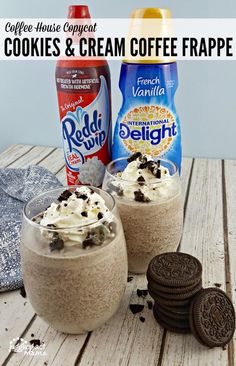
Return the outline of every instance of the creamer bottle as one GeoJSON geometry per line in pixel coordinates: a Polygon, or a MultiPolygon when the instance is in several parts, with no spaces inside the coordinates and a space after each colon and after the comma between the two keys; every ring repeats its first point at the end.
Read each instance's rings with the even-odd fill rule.
{"type": "MultiPolygon", "coordinates": [[[[110,72],[106,60],[100,60],[74,59],[71,57],[68,59],[62,59],[57,62],[56,73],[56,83],[63,142],[66,165],[67,181],[69,185],[84,184],[99,186],[102,184],[103,177],[105,170],[105,166],[110,160],[111,108],[110,79],[110,72]]],[[[86,20],[91,18],[87,6],[73,6],[69,6],[69,14],[68,18],[74,22],[78,19],[86,20]]]]}
{"type": "MultiPolygon", "coordinates": [[[[175,163],[180,171],[181,167],[181,138],[180,123],[174,103],[174,98],[178,85],[177,66],[173,59],[168,60],[158,57],[151,60],[141,58],[137,60],[129,59],[122,63],[120,77],[119,85],[123,98],[123,103],[119,112],[115,127],[112,150],[112,158],[114,159],[127,156],[138,151],[142,153],[157,157],[167,158],[175,163]]],[[[171,17],[169,9],[150,8],[134,10],[131,16],[131,30],[129,36],[137,37],[139,30],[137,27],[142,27],[142,19],[157,18],[159,27],[166,27],[166,21],[171,17]],[[138,19],[138,21],[134,27],[132,23],[138,19]]]]}

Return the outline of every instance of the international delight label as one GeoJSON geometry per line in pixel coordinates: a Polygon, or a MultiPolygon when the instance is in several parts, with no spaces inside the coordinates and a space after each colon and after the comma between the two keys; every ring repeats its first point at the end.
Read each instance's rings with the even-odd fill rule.
{"type": "Polygon", "coordinates": [[[178,85],[176,64],[127,64],[123,63],[121,70],[120,83],[120,88],[123,95],[123,104],[119,113],[115,128],[114,139],[112,154],[113,159],[124,156],[127,156],[137,151],[156,157],[163,157],[175,162],[180,171],[181,161],[181,139],[179,119],[174,104],[174,96],[178,85]]]}
{"type": "Polygon", "coordinates": [[[110,137],[110,117],[111,113],[110,108],[109,82],[106,67],[76,69],[72,68],[57,68],[56,77],[61,124],[64,152],[66,164],[67,180],[69,185],[85,184],[97,186],[101,186],[105,170],[105,166],[110,160],[110,153],[109,149],[110,137]]]}

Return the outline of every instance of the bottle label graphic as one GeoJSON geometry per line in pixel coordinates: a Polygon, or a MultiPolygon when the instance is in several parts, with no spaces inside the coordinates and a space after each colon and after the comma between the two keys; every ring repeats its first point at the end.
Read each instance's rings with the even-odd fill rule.
{"type": "Polygon", "coordinates": [[[133,64],[123,63],[121,68],[120,83],[120,87],[123,97],[123,104],[119,113],[114,132],[114,140],[112,154],[113,159],[126,156],[138,151],[144,154],[148,154],[154,157],[165,157],[177,164],[179,170],[181,163],[181,139],[179,119],[174,104],[174,97],[178,84],[176,63],[162,64],[133,64]]]}
{"type": "Polygon", "coordinates": [[[105,67],[100,67],[95,70],[91,68],[76,69],[58,68],[56,77],[61,123],[62,134],[67,173],[68,184],[91,184],[97,186],[101,185],[104,173],[105,166],[109,161],[110,110],[110,101],[107,81],[104,75],[105,67]]]}

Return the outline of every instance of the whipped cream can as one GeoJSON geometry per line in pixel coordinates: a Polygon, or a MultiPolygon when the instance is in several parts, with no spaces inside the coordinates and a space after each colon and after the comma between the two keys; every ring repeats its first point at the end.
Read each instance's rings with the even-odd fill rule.
{"type": "MultiPolygon", "coordinates": [[[[80,183],[90,185],[101,186],[105,170],[105,166],[110,160],[111,118],[110,70],[106,60],[87,60],[70,58],[67,60],[58,60],[56,70],[56,80],[57,92],[65,159],[68,185],[76,185],[80,183]]],[[[69,11],[69,18],[90,18],[89,12],[87,6],[70,6],[69,11]]]]}
{"type": "MultiPolygon", "coordinates": [[[[119,85],[123,98],[123,102],[119,112],[115,127],[112,150],[112,158],[115,159],[122,157],[128,156],[138,151],[144,154],[151,155],[153,158],[158,157],[166,158],[174,162],[180,171],[181,167],[181,156],[182,158],[180,121],[174,103],[174,98],[178,85],[177,64],[171,60],[157,58],[151,61],[145,59],[135,60],[130,59],[126,60],[122,63],[120,75],[119,85]]],[[[146,9],[137,9],[132,14],[132,18],[139,18],[139,19],[151,17],[164,20],[171,17],[168,9],[148,8],[146,9]]]]}

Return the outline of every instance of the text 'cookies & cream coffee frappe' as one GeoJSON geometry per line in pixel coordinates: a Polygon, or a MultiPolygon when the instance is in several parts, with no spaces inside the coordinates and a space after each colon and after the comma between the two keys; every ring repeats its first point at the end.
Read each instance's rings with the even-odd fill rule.
{"type": "Polygon", "coordinates": [[[79,187],[61,188],[46,192],[32,199],[24,208],[21,248],[23,275],[24,283],[28,297],[36,313],[56,329],[63,332],[75,334],[84,333],[95,329],[100,326],[112,316],[118,308],[125,289],[127,278],[127,257],[124,233],[114,199],[111,195],[97,188],[81,186],[79,187]]]}
{"type": "Polygon", "coordinates": [[[128,255],[128,263],[129,271],[135,273],[145,273],[151,259],[162,252],[175,251],[178,247],[182,232],[183,212],[183,207],[179,175],[175,164],[168,160],[162,159],[155,160],[150,156],[138,152],[128,158],[120,158],[108,164],[104,181],[103,188],[109,192],[115,197],[121,217],[126,239],[128,255]]]}

